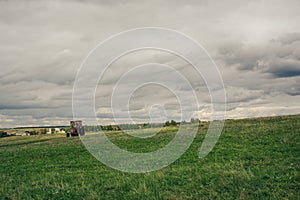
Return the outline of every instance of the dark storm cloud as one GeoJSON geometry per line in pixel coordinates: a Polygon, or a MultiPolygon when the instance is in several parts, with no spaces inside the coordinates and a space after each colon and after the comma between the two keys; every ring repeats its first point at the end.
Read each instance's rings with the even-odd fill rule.
{"type": "Polygon", "coordinates": [[[271,75],[275,78],[289,77],[300,76],[300,33],[288,33],[278,38],[270,40],[267,44],[258,45],[244,44],[241,42],[236,41],[227,43],[219,48],[219,59],[223,60],[227,66],[231,67],[235,67],[240,70],[251,71],[257,71],[262,73],[266,73],[271,75]]]}
{"type": "Polygon", "coordinates": [[[270,74],[271,73],[276,77],[288,77],[299,76],[300,74],[300,69],[299,71],[298,67],[294,68],[289,65],[286,66],[282,65],[281,66],[285,69],[270,70],[270,74]]]}

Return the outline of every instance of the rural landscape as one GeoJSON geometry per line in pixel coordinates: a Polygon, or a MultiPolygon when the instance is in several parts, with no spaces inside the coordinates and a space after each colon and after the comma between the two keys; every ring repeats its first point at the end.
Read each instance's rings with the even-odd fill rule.
{"type": "MultiPolygon", "coordinates": [[[[209,122],[199,122],[199,128],[196,138],[186,153],[173,163],[163,169],[153,172],[137,174],[125,173],[109,168],[97,160],[89,153],[81,142],[79,137],[73,137],[67,138],[64,133],[40,134],[28,136],[18,136],[4,137],[0,139],[1,162],[0,167],[0,180],[1,184],[0,193],[1,199],[298,199],[300,195],[300,115],[283,116],[232,120],[226,120],[224,129],[219,140],[210,154],[201,160],[198,156],[198,152],[207,130],[209,122]]],[[[111,141],[120,147],[135,152],[148,152],[160,148],[168,143],[176,133],[179,127],[170,125],[162,128],[160,132],[152,138],[144,139],[136,138],[125,134],[119,130],[104,130],[111,141]]],[[[137,135],[141,129],[135,129],[137,135]]]]}
{"type": "Polygon", "coordinates": [[[187,199],[246,200],[300,200],[300,0],[294,0],[225,0],[221,1],[207,0],[129,0],[0,0],[0,200],[78,200],[82,199],[93,200],[103,199],[114,200],[183,200],[187,199]]]}

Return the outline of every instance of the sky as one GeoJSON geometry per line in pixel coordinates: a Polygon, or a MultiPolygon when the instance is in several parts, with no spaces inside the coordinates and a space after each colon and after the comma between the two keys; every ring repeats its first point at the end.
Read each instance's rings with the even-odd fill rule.
{"type": "MultiPolygon", "coordinates": [[[[178,31],[192,38],[203,46],[218,67],[223,80],[227,98],[226,118],[238,118],[295,114],[300,114],[300,2],[296,0],[285,1],[271,0],[236,1],[232,0],[219,1],[169,0],[162,1],[152,0],[141,1],[135,0],[130,1],[113,0],[87,1],[65,0],[60,1],[32,0],[0,0],[0,128],[23,126],[58,125],[67,125],[72,118],[72,92],[77,73],[82,63],[92,49],[112,35],[131,29],[145,27],[160,27],[178,31]]],[[[95,110],[100,122],[104,124],[115,123],[111,117],[111,110],[115,108],[119,121],[126,123],[125,109],[111,104],[111,91],[124,74],[134,66],[150,63],[159,63],[171,66],[190,80],[198,83],[196,91],[200,102],[194,114],[201,119],[208,120],[211,114],[210,95],[202,78],[194,76],[193,70],[189,63],[170,53],[156,50],[141,50],[122,57],[110,66],[96,92],[95,110]]],[[[180,106],[174,93],[189,91],[184,85],[180,85],[173,91],[160,85],[153,84],[137,88],[129,100],[131,122],[158,122],[173,118],[180,121],[180,106]]],[[[132,82],[137,82],[154,77],[167,80],[173,72],[168,72],[169,68],[164,68],[165,72],[152,70],[149,76],[134,76],[123,83],[122,87],[129,87],[132,82]]],[[[188,110],[194,107],[187,103],[184,107],[188,110]]],[[[176,83],[176,78],[169,81],[176,83]]]]}

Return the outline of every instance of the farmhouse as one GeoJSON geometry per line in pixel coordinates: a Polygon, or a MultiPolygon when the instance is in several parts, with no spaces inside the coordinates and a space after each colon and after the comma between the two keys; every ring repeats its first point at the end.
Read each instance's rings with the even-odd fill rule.
{"type": "Polygon", "coordinates": [[[48,128],[47,133],[46,131],[47,134],[60,133],[65,133],[65,131],[63,129],[59,128],[48,128]]]}
{"type": "Polygon", "coordinates": [[[27,133],[23,132],[16,132],[15,135],[18,136],[24,136],[29,135],[27,133]]]}

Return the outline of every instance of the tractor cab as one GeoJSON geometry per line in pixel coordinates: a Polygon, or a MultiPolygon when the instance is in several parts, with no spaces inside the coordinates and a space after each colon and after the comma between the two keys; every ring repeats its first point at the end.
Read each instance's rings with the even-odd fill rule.
{"type": "Polygon", "coordinates": [[[66,135],[67,137],[74,136],[84,136],[85,134],[84,126],[82,126],[82,121],[80,120],[76,120],[74,121],[70,121],[70,133],[67,133],[66,135]]]}

